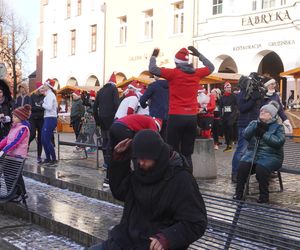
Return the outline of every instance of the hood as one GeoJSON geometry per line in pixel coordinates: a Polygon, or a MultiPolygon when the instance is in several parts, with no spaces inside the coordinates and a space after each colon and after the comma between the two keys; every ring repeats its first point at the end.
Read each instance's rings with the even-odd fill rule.
{"type": "Polygon", "coordinates": [[[195,72],[195,70],[192,64],[186,64],[176,63],[176,68],[177,68],[186,73],[191,74],[195,72]]]}
{"type": "Polygon", "coordinates": [[[169,84],[167,80],[158,80],[156,81],[158,85],[161,85],[159,86],[165,89],[168,89],[169,88],[169,84]]]}

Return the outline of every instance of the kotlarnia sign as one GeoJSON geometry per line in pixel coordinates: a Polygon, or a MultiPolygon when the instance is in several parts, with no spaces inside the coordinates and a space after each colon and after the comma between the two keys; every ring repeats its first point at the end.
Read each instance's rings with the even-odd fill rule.
{"type": "Polygon", "coordinates": [[[247,17],[243,17],[242,20],[242,26],[253,26],[261,24],[268,24],[276,22],[283,22],[287,20],[291,20],[290,14],[289,14],[288,10],[286,10],[282,11],[270,12],[258,15],[252,15],[247,17]]]}

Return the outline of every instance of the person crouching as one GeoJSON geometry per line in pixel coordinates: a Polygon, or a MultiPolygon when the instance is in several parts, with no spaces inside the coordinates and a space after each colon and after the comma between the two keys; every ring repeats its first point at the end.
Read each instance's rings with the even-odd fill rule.
{"type": "Polygon", "coordinates": [[[283,125],[277,122],[277,116],[279,105],[276,101],[271,101],[270,103],[261,107],[258,120],[253,121],[248,125],[243,134],[244,137],[249,143],[246,153],[241,159],[238,170],[236,192],[234,198],[239,200],[244,199],[244,190],[248,175],[256,173],[256,177],[259,184],[259,196],[258,203],[265,203],[269,202],[269,192],[268,188],[269,184],[269,178],[272,171],[276,171],[282,166],[283,158],[283,146],[285,142],[285,135],[283,125]],[[253,167],[252,163],[253,160],[253,167]]]}

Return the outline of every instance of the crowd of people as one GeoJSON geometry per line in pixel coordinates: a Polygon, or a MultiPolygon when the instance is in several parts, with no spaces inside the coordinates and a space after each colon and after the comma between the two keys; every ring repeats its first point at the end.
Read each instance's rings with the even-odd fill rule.
{"type": "MultiPolygon", "coordinates": [[[[276,80],[266,77],[261,78],[261,88],[254,88],[250,93],[248,88],[240,86],[233,91],[230,83],[226,81],[223,88],[213,88],[210,92],[199,84],[200,80],[214,71],[214,65],[193,46],[178,50],[174,58],[175,68],[157,67],[156,60],[160,52],[158,48],[154,49],[149,62],[149,72],[155,76],[155,81],[147,88],[141,87],[135,82],[131,82],[120,98],[116,84],[116,77],[114,72],[108,81],[96,94],[93,90],[84,95],[79,91],[73,91],[70,123],[74,131],[76,142],[95,144],[94,135],[101,139],[104,163],[102,168],[106,170],[106,177],[102,186],[110,188],[115,198],[124,202],[124,210],[122,220],[110,233],[109,240],[90,249],[186,249],[189,245],[204,234],[207,223],[205,205],[193,175],[192,155],[196,138],[213,139],[215,150],[219,149],[221,135],[225,140],[225,152],[233,151],[233,142],[237,144],[232,161],[232,182],[237,183],[234,199],[245,200],[245,186],[250,175],[256,172],[260,193],[258,202],[265,203],[269,201],[268,184],[272,172],[280,169],[283,159],[283,149],[285,133],[292,133],[292,127],[285,113],[276,89],[276,80]],[[196,69],[190,61],[192,56],[197,57],[203,66],[196,69]]],[[[0,156],[6,154],[18,157],[26,157],[30,143],[36,138],[37,144],[37,161],[41,164],[53,164],[57,162],[54,146],[53,134],[57,124],[57,113],[58,107],[54,89],[54,81],[49,79],[43,84],[37,82],[36,91],[29,96],[24,86],[19,86],[19,95],[15,102],[11,99],[11,94],[4,84],[0,84],[0,119],[1,123],[0,138],[0,156]],[[46,159],[42,160],[42,148],[44,149],[46,159]]],[[[22,177],[18,183],[25,189],[22,177]]],[[[83,147],[76,147],[75,152],[80,151],[83,147]]]]}

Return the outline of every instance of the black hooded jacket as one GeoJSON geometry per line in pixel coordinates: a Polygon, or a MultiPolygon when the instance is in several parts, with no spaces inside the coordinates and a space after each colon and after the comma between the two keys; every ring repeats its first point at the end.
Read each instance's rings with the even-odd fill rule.
{"type": "Polygon", "coordinates": [[[170,153],[169,147],[165,144],[159,158],[154,167],[150,172],[144,172],[134,161],[134,172],[130,168],[130,161],[113,161],[109,171],[110,188],[115,198],[125,203],[123,214],[120,224],[114,227],[111,234],[112,238],[104,243],[105,249],[118,249],[117,245],[121,249],[136,250],[149,249],[150,245],[149,237],[154,237],[158,234],[163,234],[167,240],[171,249],[181,250],[187,249],[190,244],[199,238],[204,234],[207,224],[207,218],[205,205],[196,182],[189,170],[184,158],[176,152],[170,153]]]}

